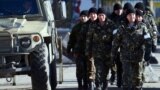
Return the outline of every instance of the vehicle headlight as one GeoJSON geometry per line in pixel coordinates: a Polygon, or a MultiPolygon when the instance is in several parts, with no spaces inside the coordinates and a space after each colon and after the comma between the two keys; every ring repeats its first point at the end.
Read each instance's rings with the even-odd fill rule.
{"type": "Polygon", "coordinates": [[[20,41],[20,45],[24,48],[28,48],[31,44],[31,39],[27,37],[23,37],[25,38],[21,38],[20,41]]]}
{"type": "Polygon", "coordinates": [[[34,35],[36,36],[33,36],[33,41],[35,42],[39,42],[40,41],[40,37],[38,35],[34,35]]]}

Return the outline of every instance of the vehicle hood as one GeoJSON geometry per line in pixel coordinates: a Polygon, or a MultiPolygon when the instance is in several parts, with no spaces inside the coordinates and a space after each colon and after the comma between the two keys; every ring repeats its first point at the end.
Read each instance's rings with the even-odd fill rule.
{"type": "Polygon", "coordinates": [[[12,34],[21,34],[34,33],[38,33],[42,35],[43,36],[48,36],[47,30],[48,26],[47,28],[48,23],[45,21],[28,21],[25,19],[10,18],[6,18],[4,19],[0,19],[0,31],[7,31],[11,33],[12,34]]]}

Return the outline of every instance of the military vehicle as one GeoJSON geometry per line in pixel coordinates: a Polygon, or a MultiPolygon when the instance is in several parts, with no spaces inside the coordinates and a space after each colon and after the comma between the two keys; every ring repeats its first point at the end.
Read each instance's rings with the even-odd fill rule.
{"type": "MultiPolygon", "coordinates": [[[[56,41],[56,32],[54,16],[52,9],[50,0],[0,0],[0,78],[11,78],[17,75],[27,75],[31,76],[32,88],[32,90],[55,90],[57,84],[56,71],[55,57],[56,41]]],[[[60,11],[62,11],[61,16],[65,18],[65,3],[64,1],[60,1],[60,11]]]]}

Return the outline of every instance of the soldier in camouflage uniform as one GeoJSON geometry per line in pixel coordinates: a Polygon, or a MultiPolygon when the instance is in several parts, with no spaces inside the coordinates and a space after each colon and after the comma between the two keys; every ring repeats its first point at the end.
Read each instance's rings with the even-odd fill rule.
{"type": "MultiPolygon", "coordinates": [[[[136,23],[139,25],[145,26],[144,25],[146,26],[145,22],[144,24],[143,21],[143,12],[139,11],[141,10],[136,10],[136,23]]],[[[143,68],[143,72],[144,72],[146,64],[147,65],[149,65],[149,62],[145,62],[147,63],[144,63],[143,68]]],[[[142,74],[142,80],[145,81],[145,77],[143,73],[142,74]]]]}
{"type": "Polygon", "coordinates": [[[145,21],[143,22],[147,22],[151,23],[149,24],[146,23],[148,27],[152,40],[152,45],[153,43],[152,47],[152,51],[155,52],[157,47],[157,35],[158,31],[157,28],[153,15],[152,15],[150,10],[147,8],[146,9],[144,16],[145,20],[144,18],[145,21]]]}
{"type": "MultiPolygon", "coordinates": [[[[110,77],[111,86],[113,84],[115,80],[115,76],[117,76],[117,86],[120,87],[121,87],[122,75],[122,64],[120,60],[119,52],[118,51],[117,57],[115,61],[116,61],[116,67],[112,67],[111,70],[111,79],[110,77]],[[115,75],[115,74],[117,70],[117,75],[115,75]],[[117,68],[116,69],[116,70],[113,69],[117,68]]],[[[123,19],[122,18],[123,11],[122,6],[118,3],[116,3],[113,8],[113,11],[110,17],[110,19],[114,22],[116,27],[118,28],[118,26],[120,26],[122,22],[123,19]]]]}
{"type": "Polygon", "coordinates": [[[112,64],[111,59],[111,52],[113,36],[113,29],[114,25],[112,21],[107,18],[105,12],[103,8],[99,8],[97,13],[98,15],[98,20],[95,27],[89,30],[87,36],[86,48],[86,52],[89,56],[90,53],[91,58],[94,58],[95,62],[96,73],[96,77],[95,81],[96,87],[97,90],[108,90],[108,76],[109,70],[112,64]]]}
{"type": "Polygon", "coordinates": [[[143,17],[144,18],[143,21],[146,25],[151,36],[152,40],[152,51],[155,52],[156,51],[157,43],[157,34],[158,32],[157,27],[155,23],[154,18],[152,14],[150,9],[148,8],[150,7],[146,7],[146,10],[144,4],[142,2],[138,2],[137,4],[136,2],[135,9],[141,10],[144,14],[143,17]]]}
{"type": "Polygon", "coordinates": [[[120,47],[120,58],[122,63],[123,71],[123,90],[142,90],[142,86],[143,82],[142,82],[143,64],[143,59],[144,57],[145,61],[149,61],[150,60],[151,48],[151,39],[150,35],[147,30],[146,26],[135,22],[135,18],[136,18],[134,9],[132,8],[131,8],[127,10],[126,19],[125,23],[120,26],[118,32],[117,30],[116,36],[113,41],[112,52],[111,56],[113,61],[116,54],[119,47],[120,47]],[[144,50],[148,51],[147,52],[144,56],[144,50]]]}
{"type": "Polygon", "coordinates": [[[70,54],[72,52],[74,56],[76,63],[76,74],[78,85],[78,90],[82,90],[82,88],[87,89],[88,85],[87,80],[87,69],[86,71],[87,65],[86,58],[84,52],[79,52],[77,48],[77,44],[79,44],[78,42],[80,34],[80,32],[82,25],[84,25],[86,21],[87,23],[88,17],[88,12],[86,11],[82,11],[80,14],[80,22],[74,26],[71,32],[68,43],[67,49],[67,53],[70,54]]]}
{"type": "MultiPolygon", "coordinates": [[[[80,52],[81,53],[86,54],[85,52],[86,44],[86,40],[87,32],[93,28],[95,26],[97,18],[97,9],[95,8],[90,8],[88,12],[89,16],[90,19],[83,25],[82,26],[80,31],[80,35],[78,39],[78,42],[76,46],[76,51],[80,52]]],[[[90,55],[86,55],[87,68],[86,71],[87,69],[87,74],[88,78],[87,78],[89,85],[89,90],[93,90],[94,88],[95,73],[96,71],[95,72],[94,60],[93,58],[89,58],[91,57],[90,55]]]]}

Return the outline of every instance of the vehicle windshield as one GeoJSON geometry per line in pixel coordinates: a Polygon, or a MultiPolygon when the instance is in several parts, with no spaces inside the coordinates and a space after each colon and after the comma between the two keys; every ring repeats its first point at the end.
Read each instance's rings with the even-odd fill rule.
{"type": "Polygon", "coordinates": [[[36,0],[0,0],[0,17],[6,16],[21,15],[32,15],[39,14],[38,7],[36,3],[36,0]]]}

